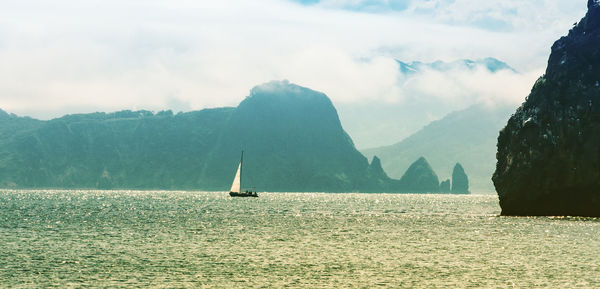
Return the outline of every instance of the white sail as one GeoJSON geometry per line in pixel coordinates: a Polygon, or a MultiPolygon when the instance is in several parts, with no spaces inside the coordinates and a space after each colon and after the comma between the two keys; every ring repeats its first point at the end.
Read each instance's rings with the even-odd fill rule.
{"type": "Polygon", "coordinates": [[[241,193],[241,168],[242,164],[240,161],[240,165],[239,165],[231,188],[230,191],[231,192],[241,193]]]}

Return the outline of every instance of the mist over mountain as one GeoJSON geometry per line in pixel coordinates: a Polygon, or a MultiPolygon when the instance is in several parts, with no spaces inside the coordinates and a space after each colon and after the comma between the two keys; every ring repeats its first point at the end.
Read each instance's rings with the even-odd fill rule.
{"type": "Polygon", "coordinates": [[[472,71],[478,69],[484,69],[493,73],[504,70],[516,73],[518,72],[506,63],[491,57],[475,60],[466,59],[456,60],[451,62],[437,61],[431,63],[427,63],[416,61],[410,63],[406,63],[399,60],[396,60],[403,75],[412,75],[429,70],[434,70],[442,72],[447,72],[453,70],[468,70],[472,71]]]}
{"type": "Polygon", "coordinates": [[[439,120],[431,123],[409,137],[393,145],[363,150],[360,151],[367,157],[376,155],[381,159],[382,165],[390,177],[397,178],[401,176],[413,161],[421,156],[426,157],[433,169],[437,172],[440,179],[450,179],[455,165],[458,161],[468,174],[471,191],[478,193],[493,193],[494,189],[491,179],[495,167],[496,142],[498,135],[498,130],[502,127],[505,120],[515,108],[511,107],[487,107],[483,105],[475,105],[463,110],[454,112],[439,120]]]}
{"type": "Polygon", "coordinates": [[[501,108],[506,106],[517,107],[524,99],[517,95],[526,95],[530,85],[537,76],[530,73],[521,74],[508,64],[500,60],[489,57],[475,60],[463,59],[448,62],[436,61],[430,63],[417,61],[409,62],[396,61],[398,71],[396,96],[365,102],[336,102],[343,125],[353,137],[359,149],[366,149],[394,144],[412,135],[431,122],[442,118],[452,112],[466,109],[475,104],[501,108]]]}

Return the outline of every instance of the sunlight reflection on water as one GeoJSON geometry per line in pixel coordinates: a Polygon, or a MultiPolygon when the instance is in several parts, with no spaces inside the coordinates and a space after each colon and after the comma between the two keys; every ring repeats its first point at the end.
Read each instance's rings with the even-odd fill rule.
{"type": "Polygon", "coordinates": [[[500,217],[497,196],[409,195],[374,194],[264,193],[258,198],[231,198],[224,192],[104,191],[5,191],[0,192],[0,287],[225,287],[317,287],[322,288],[386,286],[391,287],[594,287],[600,284],[600,262],[597,258],[600,252],[600,221],[592,218],[523,217],[500,217]]]}

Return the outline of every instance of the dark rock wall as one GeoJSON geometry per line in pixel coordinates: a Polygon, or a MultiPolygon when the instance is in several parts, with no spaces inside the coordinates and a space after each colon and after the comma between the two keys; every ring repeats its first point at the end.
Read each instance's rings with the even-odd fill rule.
{"type": "Polygon", "coordinates": [[[569,215],[600,216],[600,5],[595,1],[588,1],[589,10],[585,17],[564,37],[554,43],[548,63],[546,74],[537,81],[525,102],[509,120],[507,125],[500,133],[498,140],[497,165],[493,180],[498,193],[503,215],[569,215]]]}

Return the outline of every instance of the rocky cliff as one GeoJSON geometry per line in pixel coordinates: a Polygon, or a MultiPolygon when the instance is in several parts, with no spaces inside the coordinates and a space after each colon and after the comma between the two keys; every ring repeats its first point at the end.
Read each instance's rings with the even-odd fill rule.
{"type": "Polygon", "coordinates": [[[368,160],[355,148],[352,140],[343,129],[336,110],[329,98],[322,93],[284,81],[274,81],[254,87],[249,95],[233,112],[211,154],[207,167],[212,169],[206,171],[209,182],[217,181],[228,183],[234,174],[240,151],[245,149],[245,178],[248,184],[261,191],[310,191],[347,192],[371,189],[371,185],[378,181],[368,179],[367,170],[369,166],[368,160]]]}
{"type": "Polygon", "coordinates": [[[454,168],[453,170],[452,177],[452,185],[451,192],[454,194],[469,194],[469,184],[468,177],[464,170],[464,169],[460,163],[457,163],[454,168]]]}
{"type": "Polygon", "coordinates": [[[589,0],[587,15],[564,37],[555,42],[552,48],[546,72],[535,84],[524,104],[516,111],[498,137],[497,167],[492,180],[498,193],[503,215],[563,215],[600,216],[600,141],[600,6],[597,1],[589,0]]]}

